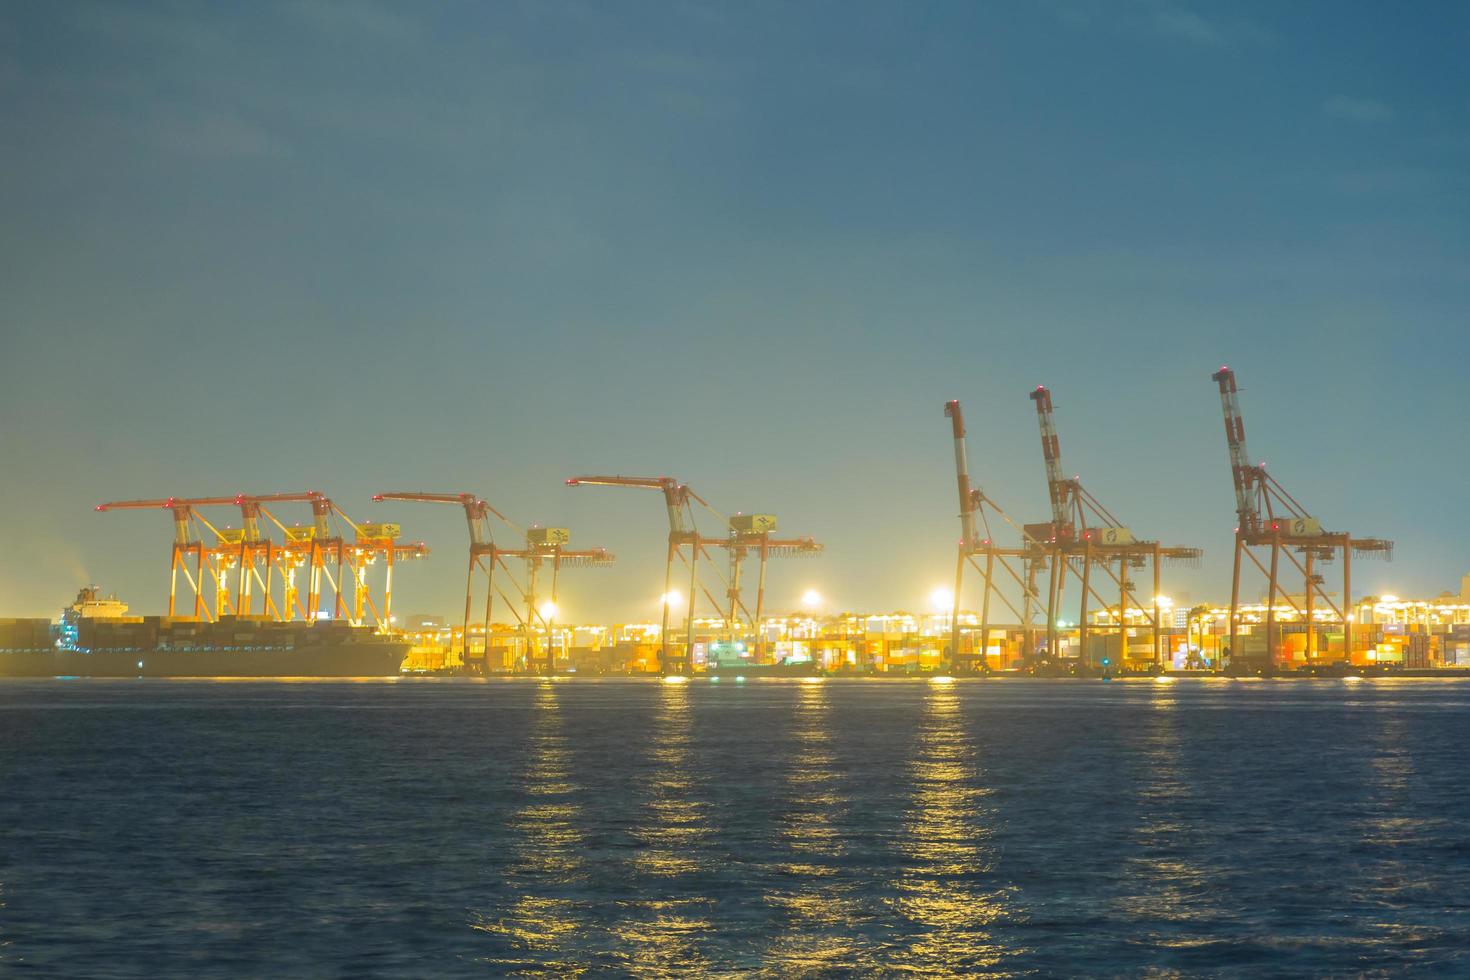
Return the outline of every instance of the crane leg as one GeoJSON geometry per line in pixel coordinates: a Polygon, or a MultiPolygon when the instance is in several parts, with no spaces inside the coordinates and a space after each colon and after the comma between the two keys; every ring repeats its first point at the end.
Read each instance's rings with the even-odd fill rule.
{"type": "Polygon", "coordinates": [[[660,636],[660,672],[666,675],[670,673],[671,665],[669,639],[669,624],[670,592],[672,585],[672,565],[675,554],[676,544],[671,538],[666,555],[666,568],[664,594],[661,601],[662,613],[660,636]]]}
{"type": "MultiPolygon", "coordinates": [[[[1233,663],[1239,657],[1238,646],[1238,608],[1241,570],[1241,550],[1244,545],[1242,537],[1237,534],[1235,543],[1231,598],[1228,629],[1230,655],[1233,663]]],[[[1224,658],[1217,649],[1216,664],[1217,672],[1224,668],[1224,658]]]]}
{"type": "Polygon", "coordinates": [[[1159,545],[1155,545],[1152,556],[1153,568],[1153,651],[1154,663],[1162,667],[1160,590],[1161,586],[1159,545]]]}
{"type": "Polygon", "coordinates": [[[473,579],[478,557],[471,551],[467,573],[462,635],[461,665],[468,668],[469,658],[469,628],[472,604],[473,579]]]}
{"type": "Polygon", "coordinates": [[[1343,658],[1345,663],[1351,664],[1352,660],[1354,617],[1352,612],[1351,589],[1351,542],[1348,538],[1343,545],[1343,584],[1342,613],[1344,625],[1343,658]]]}
{"type": "Polygon", "coordinates": [[[485,607],[484,646],[483,662],[486,674],[490,673],[491,638],[494,588],[493,583],[493,572],[498,559],[493,552],[486,566],[487,582],[487,595],[485,607]]]}
{"type": "Polygon", "coordinates": [[[1276,601],[1278,584],[1278,562],[1280,547],[1279,537],[1272,536],[1266,618],[1266,662],[1269,669],[1274,669],[1276,656],[1275,645],[1275,620],[1274,609],[1276,601]]]}
{"type": "Polygon", "coordinates": [[[1089,639],[1088,608],[1091,588],[1090,583],[1090,570],[1092,562],[1090,544],[1084,549],[1084,563],[1081,586],[1081,601],[1079,613],[1079,641],[1081,646],[1080,659],[1082,664],[1089,669],[1093,666],[1089,639]]]}
{"type": "Polygon", "coordinates": [[[697,541],[691,544],[690,579],[689,599],[686,614],[686,643],[681,663],[680,673],[687,675],[692,672],[692,657],[694,642],[694,621],[695,617],[698,563],[700,546],[697,541]]]}
{"type": "Polygon", "coordinates": [[[984,591],[982,602],[979,660],[980,669],[982,673],[989,673],[988,657],[990,626],[990,617],[989,617],[994,555],[992,551],[987,550],[984,578],[984,591]]]}
{"type": "Polygon", "coordinates": [[[1316,649],[1315,634],[1315,625],[1313,616],[1316,585],[1314,581],[1314,553],[1309,547],[1305,557],[1305,568],[1306,588],[1304,598],[1305,610],[1305,660],[1308,666],[1312,665],[1316,649]]]}
{"type": "Polygon", "coordinates": [[[964,567],[967,558],[963,543],[958,550],[954,589],[953,591],[950,653],[947,664],[941,669],[958,670],[962,660],[960,649],[960,632],[959,613],[964,567]]]}
{"type": "Polygon", "coordinates": [[[1049,588],[1047,611],[1047,655],[1049,659],[1055,660],[1057,656],[1057,630],[1056,625],[1057,615],[1059,566],[1063,557],[1059,549],[1053,552],[1048,584],[1049,588]]]}
{"type": "Polygon", "coordinates": [[[1119,581],[1120,601],[1120,618],[1118,668],[1123,669],[1129,655],[1127,621],[1128,599],[1130,588],[1128,574],[1128,560],[1125,556],[1120,561],[1119,581]]]}
{"type": "Polygon", "coordinates": [[[550,600],[552,608],[551,616],[546,618],[547,641],[547,657],[549,673],[555,673],[555,634],[554,625],[557,609],[557,603],[560,554],[553,558],[552,567],[552,577],[550,593],[550,600]]]}
{"type": "Polygon", "coordinates": [[[757,663],[764,663],[763,609],[767,567],[768,545],[763,538],[759,556],[759,563],[755,617],[755,655],[757,663]]]}

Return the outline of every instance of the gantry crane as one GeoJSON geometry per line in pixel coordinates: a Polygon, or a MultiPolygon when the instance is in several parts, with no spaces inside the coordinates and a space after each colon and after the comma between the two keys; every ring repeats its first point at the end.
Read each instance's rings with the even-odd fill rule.
{"type": "Polygon", "coordinates": [[[955,670],[989,672],[986,656],[989,648],[991,597],[996,597],[1014,615],[1023,632],[1025,648],[1028,658],[1034,649],[1034,623],[1039,606],[1036,583],[1038,569],[1045,565],[1046,554],[1041,541],[1033,539],[1023,526],[1014,521],[980,489],[972,485],[968,468],[966,430],[960,404],[956,399],[945,403],[944,413],[951,421],[961,525],[952,607],[950,661],[955,670]],[[967,564],[979,573],[983,581],[979,651],[965,655],[961,643],[960,608],[965,568],[967,564]],[[1014,548],[1001,547],[994,542],[990,522],[991,514],[1010,525],[1022,536],[1022,546],[1014,548]],[[1020,609],[1013,603],[994,578],[997,564],[1020,590],[1020,609]],[[983,568],[978,562],[983,555],[983,568]]]}
{"type": "Polygon", "coordinates": [[[565,481],[568,486],[607,486],[657,490],[663,494],[669,524],[660,636],[660,666],[663,673],[689,673],[694,639],[694,617],[698,590],[698,561],[701,556],[708,558],[706,539],[701,538],[694,521],[693,502],[697,503],[715,513],[708,503],[685,484],[671,477],[628,477],[618,476],[575,476],[565,481]],[[687,562],[690,572],[689,596],[686,608],[686,643],[683,653],[676,659],[673,654],[668,632],[673,566],[676,558],[687,562]],[[690,551],[687,560],[683,552],[686,548],[690,551]]]}
{"type": "MultiPolygon", "coordinates": [[[[174,527],[170,564],[170,584],[167,607],[170,618],[176,614],[177,574],[182,570],[194,594],[194,619],[215,619],[223,611],[218,608],[212,614],[204,601],[205,561],[211,547],[196,532],[196,525],[208,530],[219,540],[218,530],[198,513],[197,507],[236,504],[240,499],[238,495],[233,497],[167,498],[152,500],[113,501],[97,505],[94,509],[99,512],[130,509],[163,509],[171,511],[174,527]],[[191,556],[194,562],[194,572],[188,568],[191,556]]],[[[216,574],[216,603],[220,593],[216,574]]]]}
{"type": "Polygon", "coordinates": [[[227,614],[248,615],[253,612],[253,583],[261,584],[264,613],[273,618],[285,618],[271,595],[271,575],[284,554],[261,530],[262,501],[299,498],[290,494],[258,495],[238,494],[232,497],[165,498],[158,500],[113,501],[96,506],[98,512],[125,509],[167,509],[172,512],[175,528],[172,550],[168,615],[175,615],[178,571],[182,570],[194,594],[194,618],[214,619],[227,614]],[[243,519],[241,528],[218,527],[199,514],[200,507],[237,506],[243,519]],[[215,598],[212,612],[204,601],[205,572],[213,579],[215,598]],[[237,567],[241,573],[232,599],[228,573],[237,567]],[[214,539],[209,544],[193,533],[194,524],[208,531],[214,539]],[[192,554],[196,570],[191,574],[186,559],[192,554]],[[259,567],[263,559],[267,570],[265,579],[260,578],[259,567]]]}
{"type": "Polygon", "coordinates": [[[251,614],[253,605],[252,586],[257,583],[261,589],[263,615],[286,622],[299,613],[303,619],[315,619],[315,602],[311,601],[305,609],[300,606],[295,577],[300,566],[309,563],[309,556],[302,553],[300,542],[316,539],[318,530],[287,527],[264,505],[291,502],[310,502],[314,512],[323,507],[329,516],[332,503],[315,490],[238,496],[236,502],[241,514],[241,527],[214,529],[218,539],[216,550],[221,573],[216,580],[221,592],[216,604],[219,610],[226,606],[228,568],[237,567],[240,571],[236,599],[232,607],[240,614],[251,614]],[[283,544],[277,545],[263,529],[262,517],[276,525],[285,537],[283,544]],[[275,601],[273,579],[278,572],[281,580],[283,593],[281,604],[275,601]],[[262,562],[267,570],[263,579],[259,573],[262,562]]]}
{"type": "Polygon", "coordinates": [[[322,582],[325,578],[333,593],[332,618],[362,625],[370,612],[379,631],[387,631],[392,625],[391,603],[394,568],[398,561],[425,557],[429,549],[421,542],[400,542],[401,527],[394,523],[355,521],[330,498],[317,490],[240,496],[239,501],[243,525],[238,538],[227,530],[220,550],[229,555],[232,546],[237,550],[242,571],[241,600],[235,608],[247,613],[251,607],[249,578],[261,584],[266,615],[276,609],[276,618],[286,620],[298,615],[311,622],[321,617],[322,582]],[[264,505],[279,503],[307,503],[314,519],[309,527],[285,525],[264,505]],[[381,559],[385,567],[381,608],[368,581],[368,569],[381,559]],[[279,546],[262,532],[261,517],[276,525],[285,537],[279,546]],[[272,570],[278,567],[283,585],[283,601],[275,607],[271,580],[272,570]],[[296,574],[303,566],[307,569],[308,585],[305,607],[301,606],[296,574]],[[353,531],[350,541],[332,527],[332,517],[339,519],[353,531]],[[257,567],[263,557],[267,568],[266,578],[261,580],[257,567]],[[346,585],[349,575],[353,584],[349,594],[346,585]]]}
{"type": "Polygon", "coordinates": [[[1308,666],[1316,659],[1317,639],[1315,600],[1320,598],[1344,627],[1343,660],[1351,663],[1353,644],[1351,613],[1351,557],[1390,558],[1394,542],[1379,538],[1355,538],[1347,532],[1324,531],[1319,522],[1267,472],[1264,464],[1249,462],[1235,373],[1225,365],[1211,375],[1220,394],[1235,495],[1237,516],[1229,625],[1229,640],[1232,670],[1275,669],[1276,607],[1279,597],[1305,620],[1305,654],[1308,666]],[[1267,579],[1268,589],[1265,604],[1265,648],[1262,658],[1244,657],[1238,645],[1239,605],[1242,555],[1246,556],[1267,579]],[[1343,557],[1341,606],[1323,590],[1324,579],[1316,570],[1316,562],[1331,562],[1339,551],[1343,557]],[[1300,608],[1279,585],[1279,557],[1284,555],[1302,577],[1304,589],[1300,608]],[[1269,566],[1263,564],[1252,549],[1261,545],[1269,548],[1269,566]]]}
{"type": "Polygon", "coordinates": [[[493,574],[496,564],[509,574],[505,559],[519,559],[525,563],[525,588],[516,583],[526,610],[524,617],[516,608],[516,603],[501,589],[501,595],[521,626],[525,637],[527,666],[534,666],[533,631],[535,622],[540,619],[548,637],[546,670],[554,670],[554,648],[550,639],[555,615],[559,574],[561,567],[579,565],[593,566],[611,564],[615,557],[604,549],[571,550],[565,547],[570,537],[567,529],[535,526],[522,530],[480,496],[472,493],[404,492],[374,494],[374,501],[402,501],[458,505],[464,510],[470,542],[462,636],[462,663],[470,665],[469,643],[475,576],[483,570],[486,579],[485,622],[486,666],[488,671],[494,594],[496,590],[493,574]],[[491,516],[524,535],[524,547],[512,549],[500,548],[494,541],[491,516]],[[543,563],[551,564],[551,615],[546,615],[537,603],[537,582],[543,563]]]}
{"type": "MultiPolygon", "coordinates": [[[[728,535],[724,538],[701,538],[703,547],[719,547],[727,550],[728,560],[726,623],[731,632],[741,628],[742,613],[755,635],[755,663],[763,662],[764,646],[763,615],[767,560],[773,557],[810,557],[822,552],[823,546],[810,537],[779,539],[770,537],[777,527],[777,517],[771,514],[736,514],[728,519],[728,535]],[[743,599],[742,565],[753,551],[758,561],[758,580],[755,608],[753,614],[743,599]]],[[[712,605],[719,606],[706,591],[712,605]]]]}
{"type": "Polygon", "coordinates": [[[493,595],[493,569],[496,553],[490,519],[491,514],[510,526],[508,519],[484,499],[473,493],[407,492],[376,493],[372,499],[376,501],[401,501],[449,504],[462,507],[466,519],[470,541],[463,622],[462,663],[470,663],[469,649],[470,623],[476,573],[484,570],[486,577],[486,592],[485,615],[487,656],[489,644],[489,628],[493,595]]]}
{"type": "Polygon", "coordinates": [[[356,524],[328,498],[314,490],[294,493],[240,494],[229,496],[107,502],[96,507],[97,512],[126,509],[170,509],[175,529],[171,552],[168,615],[176,615],[177,575],[181,568],[195,595],[193,617],[207,620],[226,615],[253,615],[254,584],[260,585],[262,614],[285,622],[298,614],[309,620],[317,619],[322,575],[331,582],[335,596],[334,618],[344,618],[343,567],[350,570],[354,579],[352,621],[356,626],[364,620],[364,604],[372,611],[379,629],[387,629],[391,621],[391,582],[394,559],[424,556],[428,549],[421,543],[398,543],[399,526],[390,524],[356,524]],[[292,528],[279,521],[264,505],[282,502],[310,502],[315,520],[312,528],[292,528]],[[385,557],[387,568],[382,609],[372,600],[365,569],[379,557],[385,557]],[[241,510],[242,528],[217,527],[199,513],[200,508],[230,506],[241,510]],[[310,583],[307,607],[302,609],[294,578],[300,566],[309,565],[310,583]],[[328,519],[334,512],[353,528],[356,537],[349,543],[331,532],[328,519]],[[279,545],[263,531],[262,516],[281,528],[286,540],[279,545]],[[213,611],[204,600],[205,572],[213,579],[215,596],[213,611]],[[274,575],[279,571],[284,596],[278,604],[274,595],[274,575]],[[240,577],[232,600],[228,573],[238,567],[240,577]],[[208,544],[193,531],[196,524],[214,536],[208,544]],[[327,559],[335,557],[338,573],[335,580],[327,566],[327,559]],[[188,558],[194,558],[194,573],[188,567],[188,558]],[[259,572],[262,562],[267,572],[263,578],[259,572]]]}
{"type": "Polygon", "coordinates": [[[1065,591],[1067,573],[1071,570],[1081,578],[1079,632],[1083,662],[1090,665],[1088,605],[1094,597],[1107,610],[1109,603],[1092,585],[1092,571],[1095,566],[1112,580],[1117,589],[1118,603],[1116,612],[1120,668],[1128,656],[1128,614],[1135,608],[1144,619],[1152,637],[1151,663],[1160,665],[1162,616],[1160,570],[1161,561],[1198,562],[1203,551],[1192,547],[1162,547],[1159,542],[1140,540],[1080,484],[1080,478],[1064,476],[1051,394],[1043,385],[1029,393],[1037,411],[1052,519],[1049,524],[1027,525],[1028,535],[1044,542],[1050,558],[1047,612],[1048,656],[1056,658],[1059,610],[1065,591]],[[1137,601],[1130,569],[1151,566],[1153,598],[1147,605],[1137,601]]]}
{"type": "MultiPolygon", "coordinates": [[[[554,621],[558,610],[557,592],[560,569],[573,566],[605,566],[614,563],[615,557],[604,548],[573,550],[565,547],[569,540],[568,528],[533,526],[525,531],[525,548],[497,551],[497,558],[502,561],[507,558],[520,558],[525,564],[525,586],[521,589],[525,612],[524,617],[517,613],[510,597],[501,591],[502,596],[522,627],[526,651],[526,670],[537,670],[534,640],[536,620],[540,621],[546,640],[545,656],[540,668],[543,673],[553,673],[555,669],[554,621]],[[538,580],[543,564],[550,564],[551,574],[549,607],[538,605],[538,580]]],[[[487,617],[486,637],[488,662],[489,640],[489,626],[487,617]]]]}

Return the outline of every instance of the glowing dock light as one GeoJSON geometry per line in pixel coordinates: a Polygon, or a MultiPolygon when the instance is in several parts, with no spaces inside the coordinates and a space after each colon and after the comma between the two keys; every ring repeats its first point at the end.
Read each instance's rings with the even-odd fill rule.
{"type": "Polygon", "coordinates": [[[814,589],[808,589],[803,594],[801,598],[801,604],[808,609],[817,609],[822,603],[822,595],[814,589]]]}
{"type": "Polygon", "coordinates": [[[950,588],[938,587],[931,592],[929,597],[931,606],[936,612],[943,612],[948,611],[953,607],[954,595],[950,588]]]}
{"type": "Polygon", "coordinates": [[[556,604],[548,600],[540,606],[539,611],[543,620],[551,620],[556,616],[558,610],[556,604]]]}
{"type": "Polygon", "coordinates": [[[676,590],[665,593],[661,598],[661,604],[668,606],[670,608],[679,608],[683,603],[683,597],[681,593],[676,590]]]}
{"type": "Polygon", "coordinates": [[[682,684],[689,682],[689,677],[685,675],[675,674],[667,675],[662,678],[663,683],[668,684],[682,684]]]}

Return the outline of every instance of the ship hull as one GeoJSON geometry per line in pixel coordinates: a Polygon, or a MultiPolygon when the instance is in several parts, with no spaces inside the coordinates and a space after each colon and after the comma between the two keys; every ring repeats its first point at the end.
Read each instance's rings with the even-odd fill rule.
{"type": "Polygon", "coordinates": [[[0,653],[0,677],[310,677],[376,677],[397,676],[409,645],[397,642],[314,645],[285,649],[160,650],[24,651],[0,653]]]}

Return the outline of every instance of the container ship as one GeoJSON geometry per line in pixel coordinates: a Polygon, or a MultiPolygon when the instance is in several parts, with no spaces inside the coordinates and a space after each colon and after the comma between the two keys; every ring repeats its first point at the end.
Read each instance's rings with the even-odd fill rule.
{"type": "Polygon", "coordinates": [[[178,617],[127,615],[128,606],[114,597],[102,598],[97,587],[88,587],[63,612],[59,626],[46,619],[0,619],[0,677],[370,677],[397,676],[410,644],[342,621],[280,622],[256,616],[223,616],[212,623],[178,617]]]}

